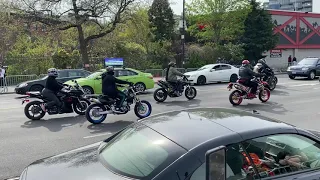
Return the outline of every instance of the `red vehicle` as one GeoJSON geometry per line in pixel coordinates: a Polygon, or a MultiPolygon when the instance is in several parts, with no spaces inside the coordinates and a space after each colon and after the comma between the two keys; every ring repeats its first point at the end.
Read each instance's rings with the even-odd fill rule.
{"type": "MultiPolygon", "coordinates": [[[[236,83],[229,83],[228,87],[227,87],[230,92],[233,87],[237,90],[232,91],[229,97],[229,100],[232,105],[239,105],[242,103],[243,99],[253,99],[256,97],[249,97],[248,95],[251,90],[251,88],[246,86],[242,84],[242,82],[238,80],[236,83]]],[[[267,82],[263,81],[259,78],[255,78],[251,81],[254,81],[258,83],[258,86],[256,94],[260,100],[260,101],[265,102],[267,102],[270,98],[270,90],[269,86],[267,82]]]]}

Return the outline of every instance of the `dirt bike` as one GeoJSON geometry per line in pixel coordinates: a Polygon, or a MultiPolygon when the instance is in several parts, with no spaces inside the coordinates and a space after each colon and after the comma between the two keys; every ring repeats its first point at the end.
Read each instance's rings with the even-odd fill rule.
{"type": "MultiPolygon", "coordinates": [[[[239,105],[242,103],[243,99],[249,99],[251,100],[255,98],[253,98],[248,96],[249,92],[251,92],[251,88],[246,86],[242,84],[242,82],[238,80],[236,83],[229,83],[228,87],[227,88],[230,92],[233,88],[234,86],[235,90],[229,95],[229,100],[232,105],[239,105]]],[[[263,81],[259,78],[255,78],[251,81],[257,82],[258,84],[256,95],[257,95],[261,102],[267,102],[270,98],[270,91],[269,86],[267,82],[263,81]]]]}
{"type": "MultiPolygon", "coordinates": [[[[80,115],[85,115],[85,111],[88,106],[90,105],[90,101],[85,98],[84,96],[84,92],[82,88],[77,82],[78,81],[73,80],[74,84],[76,85],[72,86],[64,84],[64,88],[57,94],[58,97],[64,105],[64,109],[62,109],[62,113],[72,113],[74,112],[80,115]]],[[[26,93],[27,97],[22,100],[22,104],[27,103],[24,109],[24,114],[25,112],[26,117],[32,120],[39,120],[45,116],[46,112],[50,115],[59,114],[59,107],[55,106],[49,108],[44,110],[45,104],[50,101],[44,96],[43,96],[41,92],[36,91],[34,92],[28,92],[26,93]],[[40,100],[30,101],[30,98],[35,98],[40,100]]]]}
{"type": "MultiPolygon", "coordinates": [[[[135,102],[134,111],[136,116],[141,119],[150,116],[152,111],[152,107],[150,103],[148,101],[142,100],[139,99],[135,90],[135,88],[132,84],[125,89],[123,91],[126,96],[121,108],[120,107],[120,111],[115,109],[117,101],[121,101],[120,100],[119,98],[114,99],[108,96],[104,95],[95,96],[91,96],[90,101],[93,103],[87,108],[86,113],[86,117],[88,121],[94,124],[99,124],[103,122],[107,117],[108,114],[112,114],[117,115],[127,114],[130,110],[130,105],[134,104],[135,102]],[[96,118],[98,119],[93,119],[96,118]]],[[[119,85],[117,86],[124,87],[126,86],[119,85]]]]}
{"type": "Polygon", "coordinates": [[[154,99],[158,102],[164,102],[167,98],[168,96],[172,98],[178,97],[182,96],[183,91],[185,91],[185,97],[189,100],[191,100],[195,98],[197,94],[197,90],[193,87],[192,87],[190,83],[186,77],[184,77],[181,83],[183,84],[181,86],[183,87],[178,94],[175,92],[174,91],[175,87],[174,89],[171,84],[169,82],[160,80],[157,84],[161,87],[154,91],[154,99]]]}

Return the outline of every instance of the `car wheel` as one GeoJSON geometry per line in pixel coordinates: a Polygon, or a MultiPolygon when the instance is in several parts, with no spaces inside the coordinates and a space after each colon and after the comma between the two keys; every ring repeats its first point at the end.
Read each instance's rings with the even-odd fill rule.
{"type": "Polygon", "coordinates": [[[295,79],[295,76],[289,75],[290,80],[291,79],[295,79]]]}
{"type": "Polygon", "coordinates": [[[315,79],[316,75],[314,71],[311,71],[308,77],[308,79],[313,80],[315,79]]]}
{"type": "Polygon", "coordinates": [[[198,77],[197,82],[198,85],[202,85],[206,84],[206,77],[202,75],[198,77]]]}
{"type": "Polygon", "coordinates": [[[85,94],[94,94],[94,90],[90,87],[88,86],[84,86],[82,87],[85,94]]]}
{"type": "Polygon", "coordinates": [[[139,93],[142,92],[144,92],[146,89],[146,87],[144,83],[140,82],[138,83],[136,83],[134,87],[135,87],[135,91],[139,93]]]}
{"type": "Polygon", "coordinates": [[[232,74],[230,78],[230,82],[236,82],[238,79],[238,75],[236,74],[232,74]]]}
{"type": "Polygon", "coordinates": [[[29,91],[40,91],[41,92],[42,91],[44,87],[40,85],[34,85],[30,87],[29,91]]]}

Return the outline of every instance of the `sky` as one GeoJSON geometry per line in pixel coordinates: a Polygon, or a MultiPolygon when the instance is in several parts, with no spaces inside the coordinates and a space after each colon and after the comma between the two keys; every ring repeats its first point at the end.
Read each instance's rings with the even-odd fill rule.
{"type": "MultiPolygon", "coordinates": [[[[183,2],[182,0],[169,0],[169,1],[171,4],[171,6],[175,14],[180,15],[182,14],[182,10],[183,2]]],[[[268,0],[257,0],[257,1],[261,2],[265,2],[268,0]]],[[[190,2],[192,0],[186,0],[186,3],[190,2]]]]}

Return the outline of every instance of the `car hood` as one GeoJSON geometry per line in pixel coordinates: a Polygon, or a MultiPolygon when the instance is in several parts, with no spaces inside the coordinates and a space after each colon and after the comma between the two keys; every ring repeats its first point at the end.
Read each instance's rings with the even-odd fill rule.
{"type": "Polygon", "coordinates": [[[125,178],[117,175],[108,170],[98,159],[98,154],[99,142],[94,144],[90,145],[55,156],[39,160],[29,165],[25,173],[25,180],[87,180],[124,180],[125,178]]]}
{"type": "Polygon", "coordinates": [[[199,74],[201,71],[192,71],[190,72],[184,73],[184,75],[189,75],[190,76],[199,74]]]}
{"type": "Polygon", "coordinates": [[[37,80],[33,80],[22,82],[18,84],[17,85],[18,88],[21,84],[28,84],[28,85],[32,84],[36,82],[42,81],[42,79],[35,79],[37,80]]]}

